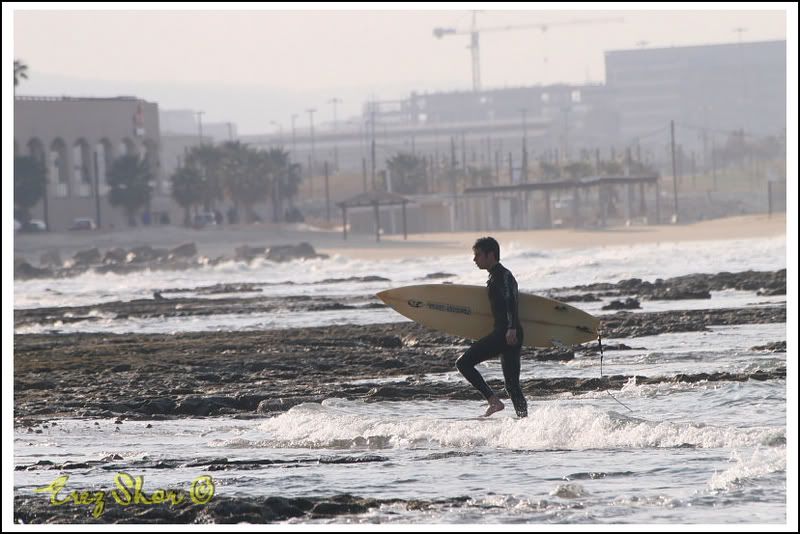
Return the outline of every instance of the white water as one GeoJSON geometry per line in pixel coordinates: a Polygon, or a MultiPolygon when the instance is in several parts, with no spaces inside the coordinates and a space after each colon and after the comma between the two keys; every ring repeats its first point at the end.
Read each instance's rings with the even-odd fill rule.
{"type": "MultiPolygon", "coordinates": [[[[123,458],[97,467],[69,470],[69,489],[110,488],[117,469],[145,476],[147,487],[187,487],[196,475],[213,475],[218,495],[304,497],[348,494],[372,498],[441,501],[423,509],[407,509],[402,503],[317,522],[446,523],[528,523],[771,524],[786,522],[786,381],[785,380],[641,384],[631,381],[613,397],[602,391],[581,395],[563,394],[529,398],[530,417],[519,421],[508,408],[489,419],[476,419],[484,408],[478,401],[386,402],[368,403],[338,399],[296,406],[277,416],[243,420],[221,417],[144,421],[61,419],[38,434],[15,430],[15,464],[26,467],[44,459],[55,462],[99,460],[115,454],[123,458]],[[212,471],[187,463],[213,459],[288,462],[212,471]],[[327,463],[327,459],[377,456],[381,458],[367,463],[327,463]],[[155,467],[159,461],[176,464],[171,468],[155,467]],[[465,504],[447,500],[468,495],[465,504]]],[[[365,305],[381,289],[418,282],[430,272],[451,272],[455,283],[483,284],[485,275],[463,256],[376,262],[351,261],[341,257],[285,264],[234,263],[193,271],[148,273],[124,276],[87,274],[73,279],[16,282],[15,307],[65,306],[152,297],[152,291],[207,286],[222,283],[276,283],[292,280],[297,286],[263,285],[261,296],[304,295],[363,298],[365,305]],[[324,279],[374,275],[386,277],[391,282],[314,284],[324,279]]],[[[785,240],[778,238],[548,251],[523,250],[511,244],[504,247],[503,263],[516,274],[522,291],[540,293],[554,288],[637,277],[648,281],[687,274],[786,268],[785,240]]],[[[707,331],[605,341],[630,345],[634,350],[606,352],[604,374],[672,376],[678,373],[771,371],[786,366],[787,354],[752,351],[752,347],[786,339],[786,324],[718,326],[707,331]]],[[[404,320],[389,310],[359,310],[116,321],[109,317],[90,322],[25,326],[15,332],[127,331],[150,332],[265,328],[404,320]]],[[[721,291],[702,301],[642,302],[644,311],[760,305],[785,301],[785,297],[757,297],[753,292],[721,291]]],[[[522,378],[599,377],[598,356],[580,356],[568,363],[522,360],[522,378]]],[[[14,472],[15,491],[26,494],[51,482],[60,471],[37,469],[14,472]]],[[[501,378],[500,364],[490,360],[479,369],[488,378],[501,378]]],[[[427,376],[428,381],[466,382],[454,372],[427,376]]],[[[576,304],[595,314],[603,303],[576,304]]]]}

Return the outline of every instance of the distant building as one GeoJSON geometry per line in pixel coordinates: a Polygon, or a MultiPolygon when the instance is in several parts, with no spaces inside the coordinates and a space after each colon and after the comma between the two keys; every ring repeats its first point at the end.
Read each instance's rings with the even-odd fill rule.
{"type": "Polygon", "coordinates": [[[668,127],[670,120],[694,128],[698,135],[682,137],[682,143],[700,146],[704,129],[726,132],[743,129],[747,134],[762,136],[782,134],[786,126],[786,41],[759,42],[613,51],[605,52],[606,84],[612,92],[619,119],[619,142],[625,143],[659,129],[668,127]]]}
{"type": "Polygon", "coordinates": [[[205,142],[219,143],[237,139],[237,131],[236,124],[229,122],[203,122],[195,110],[159,110],[161,129],[162,136],[173,135],[188,137],[188,136],[196,136],[199,141],[201,135],[205,142]]]}
{"type": "Polygon", "coordinates": [[[696,151],[707,165],[715,138],[719,146],[733,130],[743,130],[747,136],[784,136],[786,124],[786,41],[760,42],[606,51],[606,84],[569,84],[429,93],[413,92],[407,99],[364,102],[362,114],[357,120],[339,121],[337,132],[320,127],[311,138],[309,129],[299,129],[290,144],[284,135],[253,135],[242,138],[258,147],[291,146],[294,160],[310,165],[312,143],[316,162],[338,160],[342,169],[361,172],[365,161],[371,175],[372,141],[374,137],[376,166],[382,169],[385,159],[400,151],[421,153],[439,162],[491,166],[506,165],[510,153],[513,157],[512,166],[517,170],[524,136],[530,159],[558,162],[579,158],[594,160],[592,154],[601,151],[603,158],[622,157],[626,148],[649,146],[646,159],[661,165],[669,165],[665,147],[669,142],[669,121],[675,120],[681,151],[696,151]]]}
{"type": "Polygon", "coordinates": [[[108,201],[108,187],[106,177],[113,161],[122,155],[135,154],[148,160],[155,174],[150,210],[150,220],[161,220],[160,214],[171,215],[174,205],[170,198],[170,188],[162,171],[158,105],[133,97],[99,98],[17,96],[15,100],[14,149],[16,155],[30,155],[43,162],[47,171],[47,200],[34,207],[32,217],[44,219],[51,230],[57,231],[69,228],[75,218],[92,218],[103,228],[127,226],[127,219],[121,209],[112,207],[108,201]]]}

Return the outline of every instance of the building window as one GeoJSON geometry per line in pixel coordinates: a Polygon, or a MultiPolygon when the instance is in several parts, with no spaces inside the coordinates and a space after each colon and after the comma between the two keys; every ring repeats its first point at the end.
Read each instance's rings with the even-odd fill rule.
{"type": "Polygon", "coordinates": [[[581,102],[581,91],[576,89],[571,92],[571,101],[575,103],[577,103],[581,102]]]}

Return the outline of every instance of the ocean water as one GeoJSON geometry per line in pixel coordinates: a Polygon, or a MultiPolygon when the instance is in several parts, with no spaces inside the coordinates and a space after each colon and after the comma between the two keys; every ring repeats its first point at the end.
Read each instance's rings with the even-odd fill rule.
{"type": "MultiPolygon", "coordinates": [[[[529,397],[529,418],[517,419],[510,408],[482,420],[483,403],[475,401],[363,402],[332,398],[319,403],[301,404],[278,416],[243,419],[216,417],[116,422],[112,419],[55,419],[38,434],[15,428],[14,457],[16,466],[29,466],[45,459],[55,463],[112,460],[69,471],[68,489],[113,488],[113,474],[119,470],[145,477],[147,488],[187,487],[196,476],[212,475],[217,495],[298,497],[350,495],[380,499],[422,500],[430,504],[420,509],[400,503],[373,508],[369,512],[312,520],[317,523],[764,524],[784,524],[787,519],[787,384],[784,380],[641,384],[632,380],[620,391],[529,397]],[[208,464],[227,458],[226,469],[209,471],[208,464]]],[[[267,297],[314,295],[369,305],[376,290],[423,281],[429,273],[448,272],[455,283],[483,284],[486,275],[474,267],[468,252],[461,256],[378,262],[352,261],[342,257],[287,264],[233,263],[192,271],[127,275],[84,275],[71,280],[15,282],[15,308],[93,304],[150,297],[155,290],[196,288],[222,283],[267,283],[258,294],[267,297]],[[384,276],[389,282],[320,282],[329,278],[384,276]]],[[[649,280],[687,274],[786,268],[785,239],[774,239],[681,243],[551,251],[526,250],[511,244],[504,248],[503,263],[517,275],[521,290],[540,293],[553,288],[636,277],[649,280]]],[[[755,351],[752,347],[786,339],[786,324],[718,326],[707,331],[613,340],[633,346],[634,350],[606,352],[604,374],[671,376],[679,373],[768,371],[787,366],[787,353],[755,351]]],[[[405,320],[389,310],[359,308],[332,312],[283,313],[272,317],[236,315],[116,322],[112,316],[82,323],[28,325],[15,332],[129,331],[148,332],[271,328],[405,320]]],[[[643,311],[761,305],[786,301],[785,297],[760,297],[751,292],[721,291],[704,301],[643,302],[643,311]]],[[[565,362],[522,361],[522,378],[599,377],[598,357],[588,356],[565,362]]],[[[14,472],[15,493],[26,494],[53,481],[59,471],[35,469],[14,472]]],[[[430,383],[464,381],[456,371],[425,376],[430,383]]],[[[499,362],[489,361],[480,368],[486,378],[502,378],[499,362]]],[[[599,312],[600,303],[576,304],[590,312],[599,312]]]]}

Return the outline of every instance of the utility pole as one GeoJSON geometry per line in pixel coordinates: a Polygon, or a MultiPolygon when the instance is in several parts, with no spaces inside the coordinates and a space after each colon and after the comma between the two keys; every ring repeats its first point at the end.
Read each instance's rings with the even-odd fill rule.
{"type": "Polygon", "coordinates": [[[376,156],[375,133],[375,104],[374,99],[370,104],[371,137],[371,147],[370,151],[371,159],[371,174],[372,190],[375,191],[376,187],[375,177],[376,169],[376,156]]]}
{"type": "Polygon", "coordinates": [[[329,182],[329,167],[327,159],[324,163],[325,187],[326,209],[326,221],[330,223],[330,205],[329,182]]]}
{"type": "Polygon", "coordinates": [[[343,102],[339,97],[334,97],[327,102],[333,104],[333,118],[334,140],[334,171],[338,171],[339,167],[338,154],[338,142],[336,136],[338,135],[337,118],[337,104],[343,102]]]}
{"type": "Polygon", "coordinates": [[[278,140],[279,138],[281,144],[283,144],[283,133],[282,124],[279,123],[275,121],[270,121],[270,124],[278,127],[278,140]]]}
{"type": "Polygon", "coordinates": [[[204,143],[203,142],[202,120],[202,116],[204,113],[204,111],[198,111],[194,113],[197,115],[198,121],[198,132],[200,144],[204,143]]]}
{"type": "Polygon", "coordinates": [[[522,144],[522,165],[521,176],[523,184],[528,182],[528,166],[527,143],[527,109],[525,108],[520,109],[522,116],[523,135],[522,144]]]}
{"type": "Polygon", "coordinates": [[[291,116],[292,130],[292,157],[296,159],[296,143],[295,126],[295,122],[298,116],[297,114],[292,114],[291,116]]]}
{"type": "Polygon", "coordinates": [[[742,43],[742,33],[748,30],[747,28],[741,27],[737,27],[732,30],[738,34],[738,45],[737,45],[739,56],[739,69],[740,71],[739,76],[741,84],[740,91],[741,89],[741,102],[739,106],[740,114],[740,119],[742,131],[744,131],[746,119],[747,104],[746,95],[746,84],[747,82],[744,70],[744,63],[742,43]]]}
{"type": "Polygon", "coordinates": [[[671,146],[671,152],[672,166],[673,182],[674,200],[673,223],[678,223],[678,206],[676,166],[675,145],[674,120],[670,120],[671,146]]]}
{"type": "Polygon", "coordinates": [[[96,150],[93,153],[94,181],[95,194],[96,212],[96,220],[97,228],[100,229],[101,227],[101,204],[99,182],[99,175],[98,154],[96,150]]]}
{"type": "Polygon", "coordinates": [[[310,123],[310,132],[311,146],[310,161],[309,165],[310,187],[313,196],[313,181],[315,169],[315,156],[314,133],[313,118],[313,114],[317,110],[314,108],[310,108],[306,110],[309,115],[310,123]]]}

